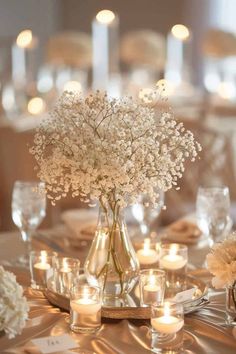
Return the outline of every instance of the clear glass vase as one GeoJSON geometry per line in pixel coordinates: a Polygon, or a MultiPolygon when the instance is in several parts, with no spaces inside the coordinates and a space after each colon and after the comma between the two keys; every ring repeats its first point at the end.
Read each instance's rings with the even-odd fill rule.
{"type": "Polygon", "coordinates": [[[236,282],[233,282],[235,283],[231,286],[226,287],[226,320],[227,324],[234,326],[236,325],[236,282]]]}
{"type": "Polygon", "coordinates": [[[139,263],[136,257],[136,255],[128,234],[122,211],[118,208],[110,208],[100,206],[98,222],[96,233],[86,260],[84,267],[85,274],[89,283],[92,285],[100,286],[103,290],[103,299],[120,298],[129,293],[135,285],[139,272],[139,263]]]}

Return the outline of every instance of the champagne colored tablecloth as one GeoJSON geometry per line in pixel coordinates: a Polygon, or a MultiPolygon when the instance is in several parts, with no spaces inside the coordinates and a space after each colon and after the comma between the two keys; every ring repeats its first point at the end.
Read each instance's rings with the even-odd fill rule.
{"type": "MultiPolygon", "coordinates": [[[[87,354],[91,353],[102,354],[146,354],[151,353],[151,344],[150,323],[146,321],[110,320],[104,320],[101,328],[96,334],[90,335],[72,333],[69,329],[68,318],[68,314],[50,305],[41,292],[33,290],[27,287],[29,284],[29,272],[14,268],[7,268],[14,272],[17,276],[18,281],[25,286],[25,293],[30,305],[30,317],[25,328],[22,333],[14,339],[8,340],[5,335],[0,336],[0,354],[15,353],[23,354],[30,353],[37,354],[39,353],[30,341],[34,338],[48,336],[54,336],[69,333],[75,340],[78,344],[78,348],[73,350],[73,352],[87,354]]],[[[193,354],[231,354],[236,353],[236,328],[228,328],[223,326],[225,314],[224,296],[224,292],[217,292],[210,290],[210,304],[199,311],[185,316],[184,339],[184,353],[193,354]]],[[[0,238],[2,244],[9,245],[2,254],[8,252],[13,253],[11,240],[14,235],[9,234],[7,239],[2,233],[0,238]]],[[[195,270],[194,275],[199,277],[208,282],[210,277],[205,271],[195,270]]],[[[193,262],[195,253],[192,249],[190,256],[193,262]]]]}

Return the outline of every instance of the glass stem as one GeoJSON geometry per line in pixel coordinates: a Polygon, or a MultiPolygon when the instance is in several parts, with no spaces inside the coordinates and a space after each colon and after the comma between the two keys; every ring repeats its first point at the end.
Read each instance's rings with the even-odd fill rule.
{"type": "Polygon", "coordinates": [[[30,255],[29,254],[32,249],[31,240],[31,232],[29,231],[21,230],[21,234],[23,242],[24,242],[25,250],[26,255],[30,255]]]}

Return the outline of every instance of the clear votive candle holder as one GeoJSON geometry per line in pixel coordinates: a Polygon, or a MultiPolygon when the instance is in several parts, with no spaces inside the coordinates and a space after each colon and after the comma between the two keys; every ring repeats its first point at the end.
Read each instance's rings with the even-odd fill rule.
{"type": "Polygon", "coordinates": [[[48,279],[52,276],[53,272],[52,267],[54,257],[55,259],[56,253],[46,252],[48,251],[42,250],[40,251],[31,251],[30,254],[30,265],[31,283],[31,287],[35,289],[42,290],[46,288],[48,279]]]}
{"type": "Polygon", "coordinates": [[[181,352],[183,348],[183,337],[184,317],[184,313],[183,306],[180,304],[168,302],[164,302],[163,304],[156,305],[152,305],[151,310],[151,316],[152,338],[152,351],[156,353],[172,353],[172,354],[181,352]]]}
{"type": "Polygon", "coordinates": [[[140,270],[139,280],[140,298],[140,302],[141,306],[149,306],[152,304],[158,304],[162,302],[163,302],[165,290],[165,286],[166,280],[165,275],[165,271],[156,269],[149,269],[145,270],[140,270]]]}
{"type": "Polygon", "coordinates": [[[101,325],[101,310],[102,296],[101,289],[98,287],[86,285],[76,285],[71,289],[70,298],[70,326],[71,330],[75,332],[88,333],[92,333],[99,329],[101,325]]]}
{"type": "Polygon", "coordinates": [[[138,249],[136,253],[137,257],[142,268],[149,267],[152,265],[157,264],[159,259],[159,250],[157,246],[156,248],[156,243],[152,243],[150,238],[145,238],[143,244],[142,242],[141,248],[138,249]]]}
{"type": "Polygon", "coordinates": [[[166,274],[166,281],[167,287],[174,288],[181,288],[183,284],[183,277],[186,273],[187,264],[188,260],[188,249],[186,245],[173,243],[167,244],[162,244],[160,250],[160,256],[159,265],[161,269],[165,270],[166,274]]]}
{"type": "Polygon", "coordinates": [[[73,286],[77,284],[79,279],[80,261],[77,259],[65,257],[56,257],[53,264],[53,274],[55,286],[56,291],[61,294],[68,295],[70,294],[70,291],[73,286]]]}

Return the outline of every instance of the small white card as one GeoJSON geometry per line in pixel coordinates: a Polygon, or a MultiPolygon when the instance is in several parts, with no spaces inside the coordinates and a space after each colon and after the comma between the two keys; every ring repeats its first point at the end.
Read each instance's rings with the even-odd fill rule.
{"type": "Polygon", "coordinates": [[[194,294],[196,290],[196,288],[193,288],[177,293],[173,299],[176,302],[184,302],[192,299],[194,294]]]}
{"type": "Polygon", "coordinates": [[[31,341],[34,345],[38,347],[38,348],[43,354],[47,354],[57,352],[61,352],[65,350],[70,349],[77,348],[78,346],[77,344],[68,333],[64,335],[58,336],[51,336],[39,338],[31,340],[31,341]]]}

